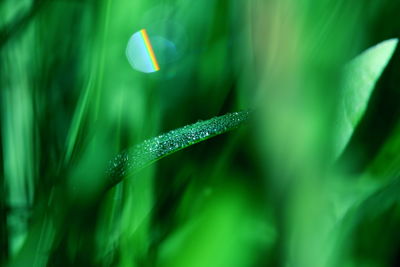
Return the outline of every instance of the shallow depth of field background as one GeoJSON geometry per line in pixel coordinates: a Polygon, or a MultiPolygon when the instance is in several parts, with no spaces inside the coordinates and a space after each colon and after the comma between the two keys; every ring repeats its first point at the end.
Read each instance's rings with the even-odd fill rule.
{"type": "Polygon", "coordinates": [[[366,113],[342,155],[336,161],[332,156],[336,114],[339,107],[342,70],[346,63],[369,47],[387,39],[400,37],[400,2],[393,0],[264,0],[245,1],[235,0],[1,0],[0,5],[0,104],[1,108],[0,237],[0,266],[144,266],[197,267],[274,266],[319,267],[332,266],[359,267],[398,266],[400,262],[400,48],[397,49],[374,90],[366,113]],[[175,153],[129,177],[106,194],[99,196],[108,160],[119,151],[170,130],[226,113],[253,108],[253,118],[246,126],[175,153]],[[173,51],[167,50],[163,56],[170,60],[156,73],[146,74],[136,71],[129,65],[125,52],[130,35],[144,28],[150,29],[159,36],[167,38],[175,45],[173,51]]]}

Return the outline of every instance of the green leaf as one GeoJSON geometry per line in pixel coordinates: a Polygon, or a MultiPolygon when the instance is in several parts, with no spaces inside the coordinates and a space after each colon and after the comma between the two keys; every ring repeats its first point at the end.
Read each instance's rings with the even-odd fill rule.
{"type": "Polygon", "coordinates": [[[393,54],[398,42],[398,39],[390,39],[370,48],[354,59],[345,67],[343,91],[343,97],[339,108],[337,139],[335,140],[334,153],[336,159],[343,151],[350,139],[354,131],[365,112],[370,97],[375,85],[382,73],[393,54]]]}
{"type": "Polygon", "coordinates": [[[192,145],[237,128],[249,119],[249,111],[243,111],[228,114],[210,119],[206,121],[201,121],[169,132],[145,141],[126,151],[120,153],[115,158],[111,160],[108,170],[108,175],[111,177],[110,186],[111,187],[120,182],[124,177],[137,171],[166,156],[192,145]]]}

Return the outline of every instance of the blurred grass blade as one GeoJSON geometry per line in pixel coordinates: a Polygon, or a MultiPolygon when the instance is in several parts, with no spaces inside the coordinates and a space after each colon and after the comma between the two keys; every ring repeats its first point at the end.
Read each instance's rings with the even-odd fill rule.
{"type": "Polygon", "coordinates": [[[343,151],[350,139],[356,127],[364,114],[370,97],[375,85],[389,61],[393,54],[398,42],[398,39],[389,39],[367,50],[353,60],[345,67],[343,93],[343,97],[339,111],[338,124],[338,134],[334,149],[334,155],[336,159],[343,151]]]}
{"type": "Polygon", "coordinates": [[[89,80],[88,86],[86,87],[79,100],[78,105],[74,114],[73,118],[67,138],[66,145],[66,149],[65,162],[69,161],[77,141],[77,137],[80,129],[81,129],[82,122],[89,105],[89,98],[90,92],[93,87],[92,85],[93,83],[93,79],[92,76],[89,80]]]}
{"type": "Polygon", "coordinates": [[[36,1],[21,1],[23,6],[24,4],[31,7],[25,9],[21,15],[22,11],[18,9],[19,4],[13,4],[11,10],[6,8],[7,12],[2,12],[2,16],[6,18],[10,16],[9,12],[10,13],[15,13],[15,18],[8,22],[0,28],[0,49],[2,48],[9,42],[14,38],[18,37],[22,33],[23,33],[26,28],[40,12],[44,9],[45,5],[51,1],[49,0],[40,0],[36,1]],[[16,13],[15,10],[19,10],[16,13]]]}
{"type": "Polygon", "coordinates": [[[355,202],[349,210],[345,213],[344,217],[340,220],[341,224],[340,224],[338,229],[345,239],[352,232],[354,227],[358,225],[363,221],[368,221],[372,218],[377,217],[395,205],[393,204],[399,203],[400,199],[399,191],[400,189],[400,180],[398,176],[397,178],[373,189],[368,192],[355,202]]]}
{"type": "Polygon", "coordinates": [[[235,129],[248,120],[249,116],[249,111],[243,111],[228,114],[210,119],[206,121],[200,121],[191,125],[188,125],[151,139],[149,139],[127,151],[120,153],[111,161],[108,169],[108,173],[111,178],[111,186],[115,185],[123,179],[123,177],[141,169],[164,157],[189,146],[226,132],[235,129]]]}

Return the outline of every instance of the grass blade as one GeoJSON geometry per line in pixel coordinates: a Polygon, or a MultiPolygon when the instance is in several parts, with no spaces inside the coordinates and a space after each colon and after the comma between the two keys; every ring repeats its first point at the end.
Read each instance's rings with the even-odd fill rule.
{"type": "Polygon", "coordinates": [[[334,155],[336,159],[342,152],[349,141],[354,131],[365,112],[368,104],[369,99],[378,80],[393,54],[398,42],[398,39],[390,39],[370,48],[357,57],[348,64],[345,69],[344,79],[343,96],[339,112],[340,112],[338,119],[338,131],[337,138],[334,149],[334,155]]]}
{"type": "Polygon", "coordinates": [[[130,149],[119,154],[111,161],[107,172],[111,178],[111,187],[120,182],[124,176],[128,175],[143,168],[160,159],[180,150],[192,145],[237,128],[243,123],[247,121],[249,117],[249,111],[243,111],[228,114],[210,119],[206,121],[200,121],[191,125],[186,126],[147,140],[142,143],[137,145],[130,149]]]}

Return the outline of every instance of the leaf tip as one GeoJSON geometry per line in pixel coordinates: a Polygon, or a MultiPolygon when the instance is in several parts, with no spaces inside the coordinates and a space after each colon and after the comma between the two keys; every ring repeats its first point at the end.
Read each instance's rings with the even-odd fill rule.
{"type": "Polygon", "coordinates": [[[381,51],[385,51],[386,55],[385,61],[389,61],[393,54],[398,44],[398,38],[393,38],[386,40],[377,45],[378,48],[378,46],[383,50],[381,51]]]}

